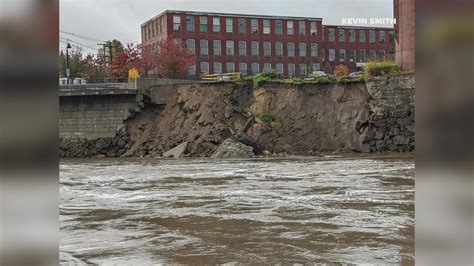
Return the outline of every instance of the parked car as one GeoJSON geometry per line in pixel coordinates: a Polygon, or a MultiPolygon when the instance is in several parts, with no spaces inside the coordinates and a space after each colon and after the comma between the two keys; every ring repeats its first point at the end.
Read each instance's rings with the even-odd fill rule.
{"type": "Polygon", "coordinates": [[[321,71],[312,71],[312,75],[311,73],[310,77],[318,77],[327,76],[327,74],[325,72],[321,71]]]}
{"type": "Polygon", "coordinates": [[[356,71],[358,72],[353,72],[348,75],[351,77],[358,77],[365,76],[365,72],[363,71],[356,71]]]}

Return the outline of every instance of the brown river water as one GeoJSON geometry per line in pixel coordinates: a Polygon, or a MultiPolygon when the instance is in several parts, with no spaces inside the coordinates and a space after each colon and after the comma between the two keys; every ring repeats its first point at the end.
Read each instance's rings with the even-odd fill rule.
{"type": "Polygon", "coordinates": [[[82,263],[134,265],[167,264],[240,264],[305,263],[312,262],[342,264],[346,263],[393,264],[414,264],[414,160],[412,156],[356,157],[329,156],[320,158],[312,157],[236,160],[192,159],[169,160],[157,159],[119,159],[63,160],[60,165],[60,260],[68,264],[82,263]]]}

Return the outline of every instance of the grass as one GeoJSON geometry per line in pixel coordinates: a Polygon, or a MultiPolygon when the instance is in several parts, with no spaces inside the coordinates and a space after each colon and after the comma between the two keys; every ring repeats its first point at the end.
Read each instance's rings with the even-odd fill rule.
{"type": "Polygon", "coordinates": [[[274,79],[278,78],[278,75],[275,70],[270,70],[272,71],[264,72],[260,73],[253,76],[253,86],[255,90],[259,89],[264,82],[274,79]]]}
{"type": "Polygon", "coordinates": [[[273,122],[274,120],[274,119],[271,114],[263,113],[256,113],[255,115],[255,119],[256,118],[264,122],[273,122]]]}
{"type": "Polygon", "coordinates": [[[272,129],[277,129],[281,128],[281,124],[278,122],[271,122],[271,125],[272,129]]]}
{"type": "Polygon", "coordinates": [[[369,76],[374,76],[391,75],[395,75],[400,72],[399,71],[397,65],[391,60],[373,60],[375,61],[370,61],[365,64],[363,68],[364,72],[369,76]]]}
{"type": "Polygon", "coordinates": [[[346,76],[342,76],[344,77],[340,77],[337,81],[338,84],[348,84],[357,83],[361,83],[365,82],[367,78],[366,76],[354,77],[346,76]]]}

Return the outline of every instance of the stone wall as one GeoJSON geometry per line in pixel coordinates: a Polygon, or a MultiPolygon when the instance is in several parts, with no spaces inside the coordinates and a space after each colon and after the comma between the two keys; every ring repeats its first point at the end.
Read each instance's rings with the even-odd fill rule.
{"type": "Polygon", "coordinates": [[[118,131],[123,127],[123,122],[130,114],[130,109],[137,106],[135,99],[136,95],[132,94],[128,95],[112,95],[66,96],[60,97],[59,114],[59,130],[61,139],[83,139],[92,140],[102,138],[111,138],[115,136],[118,131]]]}
{"type": "Polygon", "coordinates": [[[368,103],[370,110],[370,117],[367,121],[360,124],[356,129],[361,133],[362,141],[361,152],[381,152],[385,151],[400,152],[407,152],[415,150],[415,75],[402,75],[404,76],[386,77],[378,77],[370,78],[366,83],[367,90],[371,98],[368,103]]]}

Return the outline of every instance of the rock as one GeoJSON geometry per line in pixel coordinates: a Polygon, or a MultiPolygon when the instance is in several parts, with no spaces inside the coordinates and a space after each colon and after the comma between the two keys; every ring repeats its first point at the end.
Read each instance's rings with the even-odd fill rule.
{"type": "Polygon", "coordinates": [[[362,144],[360,150],[362,153],[369,153],[371,152],[370,145],[371,144],[365,143],[367,144],[362,144]]]}
{"type": "Polygon", "coordinates": [[[375,139],[378,140],[382,139],[384,137],[384,133],[381,131],[377,131],[375,135],[375,139]]]}
{"type": "Polygon", "coordinates": [[[171,157],[175,158],[179,158],[183,157],[185,152],[186,152],[188,144],[188,142],[183,142],[177,146],[163,153],[163,157],[167,158],[171,158],[171,157]]]}
{"type": "Polygon", "coordinates": [[[263,153],[264,156],[267,157],[272,157],[273,155],[270,151],[266,150],[264,150],[263,153]]]}
{"type": "Polygon", "coordinates": [[[253,152],[257,155],[262,154],[265,149],[265,147],[261,144],[248,137],[246,134],[241,134],[237,135],[230,137],[237,142],[239,142],[247,146],[249,146],[253,148],[253,152]]]}
{"type": "Polygon", "coordinates": [[[245,145],[230,138],[228,138],[222,143],[212,155],[211,158],[249,158],[255,156],[254,152],[252,147],[245,145]]]}
{"type": "Polygon", "coordinates": [[[402,136],[395,136],[393,139],[393,143],[397,145],[401,145],[405,143],[405,138],[402,136]]]}

